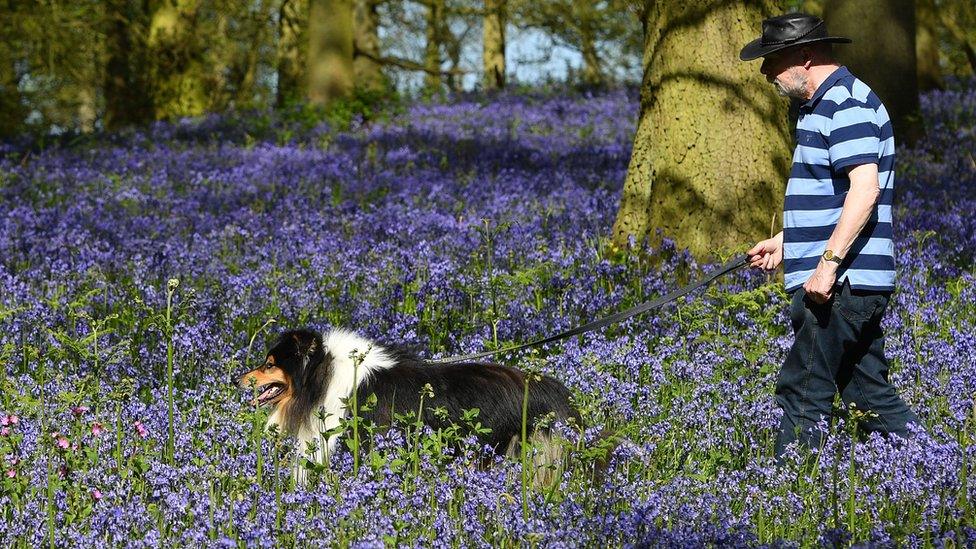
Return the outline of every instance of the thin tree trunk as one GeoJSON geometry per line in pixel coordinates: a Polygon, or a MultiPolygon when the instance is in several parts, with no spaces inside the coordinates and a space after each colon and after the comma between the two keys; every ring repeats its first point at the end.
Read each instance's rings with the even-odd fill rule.
{"type": "Polygon", "coordinates": [[[310,0],[309,22],[308,75],[308,99],[313,104],[326,106],[338,99],[348,97],[354,88],[353,57],[353,0],[310,0]]]}
{"type": "Polygon", "coordinates": [[[356,86],[368,91],[378,91],[384,89],[384,82],[380,64],[376,61],[380,56],[379,37],[378,33],[379,23],[379,17],[377,11],[377,0],[356,0],[355,4],[354,69],[356,86]]]}
{"type": "Polygon", "coordinates": [[[106,64],[104,90],[106,106],[103,124],[108,130],[148,122],[154,119],[154,108],[147,68],[148,63],[145,40],[147,29],[146,14],[141,7],[128,0],[110,0],[105,3],[106,17],[106,64]]]}
{"type": "Polygon", "coordinates": [[[153,62],[153,78],[156,118],[161,119],[177,116],[193,116],[203,114],[209,106],[205,81],[205,69],[201,60],[201,37],[196,36],[195,21],[201,0],[176,0],[172,2],[161,2],[159,8],[152,14],[149,31],[148,45],[153,62]]]}
{"type": "Polygon", "coordinates": [[[938,41],[939,21],[934,0],[916,0],[915,4],[917,13],[916,49],[918,86],[920,91],[924,91],[945,88],[939,62],[939,45],[938,41]]]}
{"type": "Polygon", "coordinates": [[[831,33],[852,38],[852,44],[835,48],[838,59],[875,92],[884,104],[894,126],[896,142],[913,144],[923,133],[919,112],[916,48],[916,28],[915,5],[914,0],[827,0],[824,9],[825,20],[831,33]]]}
{"type": "Polygon", "coordinates": [[[425,77],[425,87],[429,91],[436,92],[441,90],[442,86],[441,67],[442,63],[441,50],[442,35],[444,22],[444,0],[427,0],[427,15],[425,61],[426,72],[425,77]]]}
{"type": "Polygon", "coordinates": [[[283,0],[279,10],[279,38],[277,52],[278,61],[277,72],[278,78],[276,100],[277,107],[281,107],[298,100],[302,97],[305,88],[304,79],[306,35],[304,31],[308,21],[308,0],[283,0]]]}
{"type": "Polygon", "coordinates": [[[483,4],[485,14],[483,20],[483,60],[484,78],[483,82],[485,90],[495,90],[505,88],[505,50],[506,0],[485,0],[483,4]]]}
{"type": "Polygon", "coordinates": [[[698,255],[726,251],[741,251],[778,228],[789,164],[790,131],[787,127],[787,103],[759,73],[759,62],[740,62],[737,55],[742,46],[759,34],[763,17],[783,12],[778,2],[728,3],[721,0],[693,0],[685,2],[651,2],[644,13],[644,71],[638,127],[618,215],[613,230],[614,243],[624,248],[630,238],[659,240],[657,231],[698,255]]]}
{"type": "Polygon", "coordinates": [[[584,63],[583,72],[583,79],[586,84],[592,86],[602,86],[605,82],[605,78],[594,38],[593,32],[585,26],[580,29],[581,45],[581,51],[584,63]]]}

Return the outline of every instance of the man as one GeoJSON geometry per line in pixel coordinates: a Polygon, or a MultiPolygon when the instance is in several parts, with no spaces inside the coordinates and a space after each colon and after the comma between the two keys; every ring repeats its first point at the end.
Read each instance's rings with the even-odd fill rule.
{"type": "Polygon", "coordinates": [[[851,39],[829,36],[822,20],[807,14],[788,14],[763,20],[762,36],[743,47],[739,57],[745,61],[763,57],[760,70],[781,94],[803,101],[799,109],[793,162],[784,203],[784,230],[772,238],[760,242],[748,251],[752,267],[774,270],[784,263],[786,290],[792,294],[790,315],[796,339],[779,374],[775,397],[783,412],[775,452],[781,458],[787,445],[795,441],[813,448],[821,446],[824,434],[817,424],[831,416],[833,398],[838,391],[845,403],[869,414],[861,425],[868,430],[907,436],[906,424],[918,420],[888,381],[889,366],[884,353],[884,338],[880,323],[894,288],[894,252],[892,238],[892,202],[894,191],[894,138],[888,114],[876,94],[832,58],[831,43],[850,43],[851,39]]]}

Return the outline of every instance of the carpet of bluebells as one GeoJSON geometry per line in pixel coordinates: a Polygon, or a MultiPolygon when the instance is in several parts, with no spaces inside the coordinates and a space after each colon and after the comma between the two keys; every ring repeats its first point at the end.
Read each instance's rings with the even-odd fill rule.
{"type": "Polygon", "coordinates": [[[839,410],[824,448],[793,452],[777,467],[771,451],[779,413],[771,396],[777,371],[791,343],[781,278],[741,270],[676,305],[567,342],[500,360],[553,375],[570,387],[588,427],[560,481],[544,487],[529,483],[517,458],[479,468],[480,452],[462,425],[455,432],[376,431],[369,455],[342,451],[314,486],[296,488],[289,471],[289,441],[261,428],[264,415],[230,379],[258,361],[275,332],[288,327],[348,327],[379,340],[415,346],[430,357],[480,351],[540,337],[660,295],[699,276],[735,249],[698,259],[668,243],[624,254],[607,241],[628,162],[638,103],[633,90],[584,95],[527,93],[409,105],[366,121],[356,117],[341,130],[297,113],[210,117],[39,148],[5,145],[0,155],[0,547],[315,546],[700,546],[853,544],[935,546],[976,544],[976,329],[976,84],[922,97],[928,136],[913,149],[900,149],[897,215],[898,288],[885,321],[893,382],[923,421],[909,441],[857,432],[857,410],[839,410]],[[592,448],[598,431],[618,433],[629,442],[614,449],[605,472],[592,448]]]}

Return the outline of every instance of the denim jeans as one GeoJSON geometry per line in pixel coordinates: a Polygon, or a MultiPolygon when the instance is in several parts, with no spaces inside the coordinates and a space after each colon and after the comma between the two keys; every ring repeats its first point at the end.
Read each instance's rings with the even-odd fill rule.
{"type": "Polygon", "coordinates": [[[790,309],[791,322],[795,333],[795,341],[780,372],[776,387],[776,400],[783,412],[775,449],[776,456],[781,457],[787,445],[796,440],[811,448],[820,447],[825,433],[815,426],[824,417],[830,422],[834,397],[838,391],[847,407],[854,403],[858,410],[874,412],[860,424],[859,429],[907,436],[906,423],[917,422],[917,418],[888,381],[889,364],[884,355],[884,335],[880,323],[889,301],[889,294],[852,291],[847,281],[835,289],[833,297],[826,304],[818,304],[807,298],[802,287],[793,293],[790,309]]]}

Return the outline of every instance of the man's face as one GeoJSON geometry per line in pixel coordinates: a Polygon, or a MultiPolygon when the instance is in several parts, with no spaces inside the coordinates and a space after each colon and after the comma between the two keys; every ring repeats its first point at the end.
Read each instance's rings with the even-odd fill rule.
{"type": "Polygon", "coordinates": [[[781,95],[806,100],[808,92],[807,88],[808,80],[802,62],[801,52],[792,48],[772,53],[764,57],[760,72],[765,75],[768,81],[773,84],[781,95]]]}

